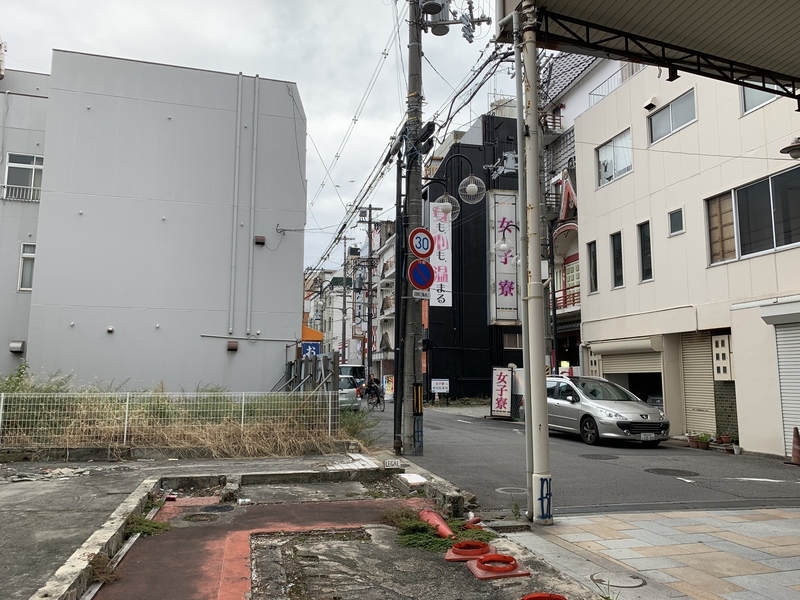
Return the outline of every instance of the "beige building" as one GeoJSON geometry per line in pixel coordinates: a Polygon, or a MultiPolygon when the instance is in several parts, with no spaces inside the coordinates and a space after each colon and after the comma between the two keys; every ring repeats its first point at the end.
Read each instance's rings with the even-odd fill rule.
{"type": "Polygon", "coordinates": [[[737,434],[745,450],[780,455],[791,454],[792,428],[800,425],[800,164],[780,152],[800,130],[800,117],[792,100],[688,75],[668,83],[665,72],[651,66],[637,73],[575,119],[581,262],[581,300],[584,373],[602,375],[625,385],[655,404],[662,399],[676,435],[690,430],[737,434]]]}

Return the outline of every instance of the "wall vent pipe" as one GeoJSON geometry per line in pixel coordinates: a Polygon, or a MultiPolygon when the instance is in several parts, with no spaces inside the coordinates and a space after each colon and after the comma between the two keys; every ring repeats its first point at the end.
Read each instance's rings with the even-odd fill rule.
{"type": "Polygon", "coordinates": [[[229,303],[229,322],[228,333],[232,335],[234,328],[235,277],[236,271],[236,256],[238,232],[238,212],[239,190],[240,162],[241,126],[242,104],[242,96],[243,76],[241,72],[238,75],[237,107],[236,120],[235,147],[234,182],[233,205],[231,255],[230,290],[229,303]]]}

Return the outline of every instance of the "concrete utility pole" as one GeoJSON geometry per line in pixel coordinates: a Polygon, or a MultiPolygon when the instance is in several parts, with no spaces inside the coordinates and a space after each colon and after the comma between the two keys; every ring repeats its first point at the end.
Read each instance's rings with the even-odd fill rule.
{"type": "MultiPolygon", "coordinates": [[[[406,158],[407,162],[406,171],[407,182],[406,193],[406,227],[403,231],[410,231],[422,225],[422,180],[421,157],[414,144],[420,135],[422,115],[422,58],[421,39],[423,20],[419,0],[409,0],[409,63],[407,107],[407,136],[411,143],[407,145],[406,158]]],[[[414,386],[422,372],[421,355],[421,342],[423,335],[421,308],[421,301],[411,297],[410,285],[404,276],[402,295],[404,323],[403,376],[401,399],[413,398],[414,386]]],[[[414,447],[414,419],[412,402],[403,402],[403,447],[407,450],[414,447]]],[[[399,386],[396,381],[396,395],[399,386]]]]}
{"type": "MultiPolygon", "coordinates": [[[[367,317],[367,326],[368,330],[367,337],[367,374],[372,373],[372,353],[373,337],[372,329],[373,295],[372,291],[373,281],[373,271],[374,267],[373,256],[373,242],[372,238],[373,232],[373,224],[372,215],[373,211],[380,211],[384,209],[378,207],[374,207],[370,204],[366,210],[368,211],[368,218],[367,222],[368,228],[368,255],[367,264],[368,272],[367,291],[366,295],[368,312],[367,317]]],[[[364,223],[364,221],[359,222],[364,223]]]]}
{"type": "Polygon", "coordinates": [[[343,264],[342,293],[343,298],[342,315],[342,343],[340,355],[342,364],[347,362],[346,339],[347,295],[347,272],[348,250],[347,242],[353,239],[346,236],[342,238],[344,247],[343,264]]]}
{"type": "Polygon", "coordinates": [[[536,38],[536,14],[533,0],[524,0],[521,9],[523,20],[523,44],[522,51],[524,67],[526,96],[525,111],[525,125],[527,132],[524,161],[527,196],[528,222],[528,267],[530,271],[527,294],[529,315],[527,321],[529,332],[530,350],[525,364],[526,374],[530,379],[531,393],[529,404],[530,430],[533,436],[533,475],[532,488],[534,503],[533,521],[539,524],[552,524],[552,479],[550,471],[548,422],[546,392],[546,377],[543,363],[545,330],[543,317],[544,305],[541,265],[541,232],[540,203],[541,199],[538,100],[538,72],[536,38]]]}

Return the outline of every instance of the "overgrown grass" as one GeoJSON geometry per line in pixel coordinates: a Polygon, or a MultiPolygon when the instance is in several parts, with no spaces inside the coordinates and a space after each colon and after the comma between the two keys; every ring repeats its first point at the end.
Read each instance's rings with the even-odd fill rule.
{"type": "Polygon", "coordinates": [[[90,555],[89,565],[90,569],[89,580],[92,583],[96,582],[109,583],[117,580],[118,576],[109,566],[111,561],[107,554],[101,553],[90,555]]]}
{"type": "Polygon", "coordinates": [[[170,524],[166,522],[158,522],[150,520],[141,515],[131,515],[125,525],[124,534],[126,538],[138,533],[143,537],[160,534],[170,529],[170,524]]]}
{"type": "Polygon", "coordinates": [[[359,411],[345,410],[340,413],[339,429],[342,439],[355,439],[362,443],[366,448],[373,448],[377,446],[382,436],[374,430],[381,419],[371,411],[357,410],[359,411]]]}
{"type": "Polygon", "coordinates": [[[432,526],[419,518],[419,512],[409,508],[385,510],[380,519],[381,523],[389,525],[398,529],[398,543],[403,546],[417,548],[428,551],[437,552],[446,552],[455,542],[470,540],[489,542],[497,537],[494,533],[481,529],[463,529],[466,521],[458,519],[450,519],[446,521],[456,537],[455,539],[447,539],[439,537],[432,526]]]}

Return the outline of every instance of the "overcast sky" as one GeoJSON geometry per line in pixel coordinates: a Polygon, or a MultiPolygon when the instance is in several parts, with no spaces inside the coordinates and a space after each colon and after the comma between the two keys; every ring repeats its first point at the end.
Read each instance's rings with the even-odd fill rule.
{"type": "MultiPolygon", "coordinates": [[[[212,0],[2,0],[0,36],[7,44],[6,68],[49,73],[53,48],[200,68],[297,82],[308,120],[307,168],[309,205],[320,194],[308,212],[304,264],[315,265],[345,214],[344,204],[352,201],[369,176],[405,111],[407,49],[406,0],[212,0]],[[326,173],[322,160],[329,168],[380,63],[381,71],[331,177],[335,184],[328,183],[318,192],[326,173]],[[401,37],[388,46],[398,15],[401,21],[401,37]]],[[[473,45],[462,38],[460,27],[452,27],[448,36],[438,37],[424,33],[423,46],[427,62],[422,62],[426,120],[432,116],[476,64],[494,29],[485,25],[477,30],[473,45]]],[[[471,112],[463,111],[454,123],[465,124],[486,110],[489,91],[514,94],[513,81],[505,71],[475,97],[471,112]]],[[[385,210],[385,218],[393,218],[394,176],[386,178],[371,201],[385,210]]],[[[475,14],[493,16],[493,1],[475,0],[475,14]]],[[[326,266],[334,269],[341,261],[339,251],[326,266]]],[[[454,0],[450,8],[460,10],[467,0],[454,0]]],[[[365,234],[355,231],[359,245],[365,234]]]]}

